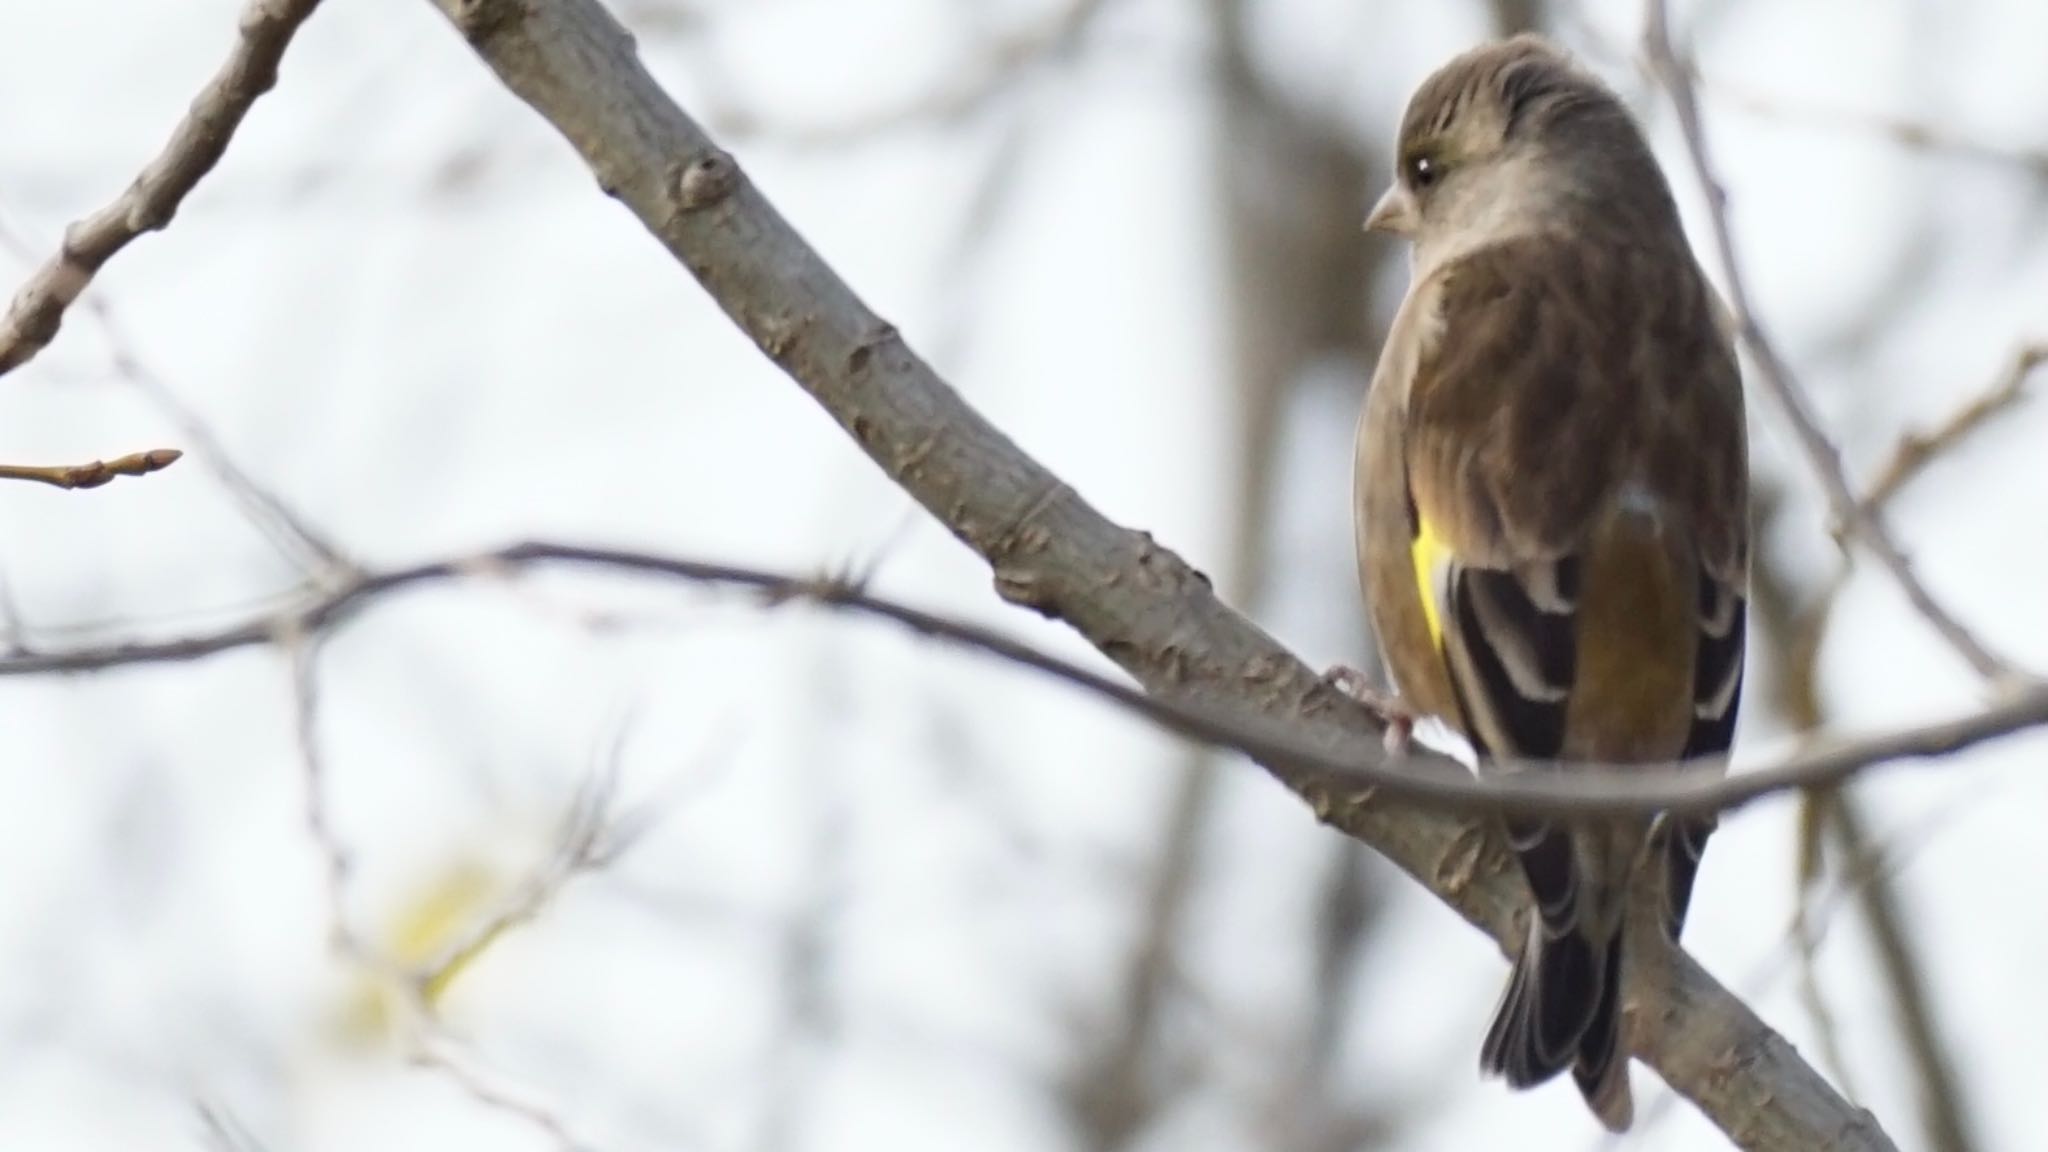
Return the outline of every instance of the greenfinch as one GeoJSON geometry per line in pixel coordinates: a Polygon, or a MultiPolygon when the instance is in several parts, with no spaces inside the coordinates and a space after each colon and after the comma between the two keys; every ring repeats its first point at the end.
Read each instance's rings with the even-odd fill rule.
{"type": "MultiPolygon", "coordinates": [[[[1377,365],[1360,425],[1354,485],[1362,584],[1386,665],[1405,709],[1437,718],[1470,741],[1483,771],[1541,763],[1661,764],[1728,751],[1742,688],[1749,548],[1747,447],[1740,369],[1723,311],[1688,243],[1671,190],[1634,118],[1614,93],[1545,40],[1523,35],[1456,56],[1415,91],[1399,129],[1394,182],[1366,223],[1411,242],[1411,281],[1377,365]]],[[[1610,1130],[1625,1131],[1633,1116],[1619,1001],[1630,894],[1647,877],[1662,886],[1662,930],[1678,938],[1712,818],[1537,819],[1510,813],[1503,822],[1534,902],[1529,931],[1482,1047],[1482,1068],[1523,1089],[1570,1070],[1590,1108],[1610,1130]]]]}

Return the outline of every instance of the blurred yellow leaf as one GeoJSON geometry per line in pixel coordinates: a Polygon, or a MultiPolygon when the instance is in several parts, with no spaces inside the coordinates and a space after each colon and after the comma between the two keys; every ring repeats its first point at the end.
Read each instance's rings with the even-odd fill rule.
{"type": "MultiPolygon", "coordinates": [[[[426,977],[421,991],[429,1009],[437,1007],[451,985],[495,940],[499,932],[479,933],[501,905],[510,887],[502,872],[474,860],[462,860],[435,875],[407,899],[381,931],[366,934],[365,944],[398,971],[426,977]]],[[[338,1028],[345,1040],[362,1045],[387,1038],[406,1007],[407,992],[394,984],[395,973],[360,965],[351,973],[338,1028]]]]}

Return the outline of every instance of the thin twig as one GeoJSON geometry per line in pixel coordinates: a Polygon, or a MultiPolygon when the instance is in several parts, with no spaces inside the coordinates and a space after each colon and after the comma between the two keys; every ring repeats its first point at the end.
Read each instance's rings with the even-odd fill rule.
{"type": "Polygon", "coordinates": [[[68,227],[58,252],[45,261],[17,292],[0,324],[0,376],[18,367],[37,355],[57,335],[65,312],[81,295],[104,264],[139,235],[166,227],[185,198],[218,163],[252,105],[275,84],[281,59],[298,29],[319,5],[320,0],[251,0],[241,13],[237,40],[226,61],[200,92],[162,150],[112,203],[68,227]]]}
{"type": "Polygon", "coordinates": [[[1875,514],[1938,458],[1953,451],[1958,445],[2019,404],[2037,369],[2048,361],[2048,341],[2030,341],[2016,347],[2002,371],[1984,391],[1962,404],[1933,430],[1904,434],[1865,492],[1861,504],[1875,514]]]}
{"type": "Polygon", "coordinates": [[[497,908],[446,943],[433,958],[416,968],[409,976],[429,1008],[436,1008],[449,986],[476,958],[507,933],[535,919],[575,879],[612,865],[646,827],[646,821],[622,821],[615,809],[618,778],[615,758],[587,779],[563,815],[549,860],[503,899],[497,908]]]}
{"type": "Polygon", "coordinates": [[[346,890],[352,871],[351,857],[334,826],[327,798],[329,774],[318,736],[317,654],[325,637],[304,627],[300,618],[287,616],[273,624],[273,641],[286,650],[291,662],[295,723],[303,785],[303,823],[321,859],[331,947],[396,994],[404,1011],[414,1063],[440,1073],[476,1102],[533,1124],[565,1150],[585,1150],[592,1146],[573,1137],[565,1120],[527,1091],[490,1070],[444,1026],[437,1011],[437,997],[460,970],[509,929],[533,919],[570,878],[611,861],[633,836],[617,834],[610,816],[611,778],[581,792],[564,819],[560,850],[551,865],[426,965],[412,969],[389,960],[356,931],[347,912],[346,890]]]}
{"type": "MultiPolygon", "coordinates": [[[[0,657],[0,677],[88,671],[192,660],[226,651],[274,643],[295,644],[294,636],[329,633],[373,602],[402,590],[537,567],[583,567],[751,590],[771,604],[806,601],[882,620],[1052,676],[1129,710],[1183,737],[1243,753],[1292,778],[1325,818],[1348,806],[1371,804],[1379,794],[1454,811],[1580,816],[1658,811],[1726,811],[1775,792],[1835,784],[1873,766],[1901,759],[1940,757],[2048,722],[2048,684],[2016,690],[1984,710],[1953,719],[1860,739],[1821,743],[1762,768],[1724,777],[1725,763],[1706,761],[1664,766],[1571,764],[1568,772],[1543,763],[1475,778],[1449,759],[1418,750],[1395,762],[1368,746],[1332,748],[1300,740],[1291,727],[1254,712],[1190,706],[1174,696],[1157,696],[984,627],[938,615],[828,579],[790,576],[753,568],[621,550],[539,542],[356,577],[348,583],[316,594],[280,619],[275,615],[202,635],[68,651],[44,651],[0,657]]],[[[1342,697],[1327,688],[1318,691],[1315,709],[1343,707],[1342,697]]]]}
{"type": "Polygon", "coordinates": [[[172,425],[199,462],[220,481],[254,527],[285,558],[320,580],[332,580],[353,566],[340,549],[317,530],[277,492],[260,483],[239,465],[208,422],[180,396],[167,379],[144,360],[104,293],[87,300],[83,305],[104,333],[114,373],[137,389],[172,425]]]}
{"type": "Polygon", "coordinates": [[[274,621],[270,639],[284,650],[290,662],[294,723],[301,773],[303,825],[320,858],[331,946],[340,955],[367,962],[370,953],[353,931],[347,912],[346,892],[352,870],[352,861],[334,825],[328,801],[329,774],[319,739],[317,666],[318,650],[326,637],[304,628],[291,616],[274,621]]]}
{"type": "MultiPolygon", "coordinates": [[[[1992,385],[1959,407],[1931,432],[1903,434],[1860,502],[1873,515],[1880,514],[1906,488],[1923,475],[1928,467],[2017,406],[2036,369],[2048,359],[2048,343],[2021,344],[1992,385]]],[[[1836,607],[1853,574],[1853,566],[1844,555],[1827,582],[1802,611],[1782,622],[1789,630],[1796,665],[1811,668],[1836,607]]],[[[1818,698],[1809,682],[1804,708],[1810,715],[1816,711],[1818,698]]],[[[1802,728],[1818,727],[1817,714],[1802,728]]]]}
{"type": "Polygon", "coordinates": [[[1963,134],[1950,125],[1882,113],[1793,103],[1785,99],[1755,93],[1717,77],[1695,77],[1695,82],[1704,86],[1709,97],[1754,115],[1827,129],[1874,133],[1907,150],[1935,155],[1955,157],[1985,164],[2016,169],[2037,179],[2048,179],[2048,149],[1994,144],[1963,134]]]}
{"type": "MultiPolygon", "coordinates": [[[[1817,887],[1807,907],[1800,914],[1806,917],[1817,946],[1825,946],[1829,935],[1853,902],[1861,901],[1865,887],[1898,879],[1917,856],[1938,839],[1943,828],[1951,825],[1965,810],[1983,802],[1982,794],[1953,797],[1928,812],[1916,813],[1914,819],[1882,845],[1876,845],[1860,860],[1843,862],[1830,879],[1817,887]]],[[[1773,990],[1796,960],[1795,950],[1781,950],[1761,958],[1735,981],[1750,995],[1760,997],[1773,990]]],[[[1796,921],[1787,924],[1787,934],[1798,931],[1796,921]]]]}
{"type": "MultiPolygon", "coordinates": [[[[1901,1042],[1916,1069],[1930,1147],[1946,1152],[1972,1152],[1976,1147],[1963,1087],[1937,1025],[1918,945],[1902,923],[1900,883],[1869,839],[1854,791],[1843,787],[1809,790],[1801,804],[1799,890],[1792,934],[1798,946],[1800,985],[1823,1051],[1847,1093],[1856,1095],[1837,1024],[1817,972],[1825,924],[1817,907],[1827,835],[1838,841],[1845,871],[1868,924],[1874,951],[1898,1009],[1901,1042]]],[[[1774,681],[1781,709],[1799,732],[1819,730],[1825,715],[1818,686],[1818,660],[1825,629],[1852,569],[1846,555],[1804,613],[1792,610],[1790,581],[1777,566],[1760,561],[1754,574],[1755,604],[1780,648],[1774,681]]],[[[1932,432],[1904,436],[1861,502],[1877,514],[1943,456],[1952,455],[1974,434],[2017,403],[2030,374],[2048,352],[2039,344],[2019,346],[1993,385],[1961,406],[1932,432]]]]}
{"type": "Polygon", "coordinates": [[[0,480],[17,480],[37,482],[68,490],[97,488],[120,476],[142,476],[167,468],[183,455],[176,449],[158,449],[121,456],[111,460],[95,460],[82,465],[54,466],[36,466],[0,464],[0,480]]]}
{"type": "Polygon", "coordinates": [[[389,973],[406,1006],[414,1063],[440,1072],[479,1103],[529,1123],[552,1138],[563,1152],[582,1152],[593,1145],[572,1134],[570,1122],[535,1092],[500,1075],[448,1029],[440,1014],[440,1002],[452,982],[482,953],[511,931],[536,919],[572,881],[613,865],[652,824],[650,813],[623,814],[616,808],[625,731],[623,724],[610,748],[563,813],[548,861],[507,895],[496,908],[446,944],[429,962],[406,970],[389,973]]]}
{"type": "Polygon", "coordinates": [[[1691,68],[1681,61],[1673,47],[1664,0],[1647,0],[1643,47],[1646,64],[1669,92],[1698,182],[1703,191],[1737,329],[1752,354],[1761,383],[1783,411],[1822,486],[1832,514],[1839,527],[1864,545],[1892,575],[1918,614],[1983,678],[1996,686],[2016,683],[2022,678],[1930,594],[1881,519],[1856,498],[1843,468],[1838,451],[1822,430],[1808,398],[1762,328],[1750,296],[1729,223],[1725,191],[1712,163],[1691,68]]]}
{"type": "Polygon", "coordinates": [[[560,1152],[588,1152],[596,1146],[575,1135],[564,1117],[524,1085],[515,1084],[484,1064],[476,1054],[434,1022],[430,1011],[423,1013],[416,1007],[413,1014],[416,1025],[413,1060],[421,1067],[440,1072],[471,1099],[491,1109],[527,1123],[551,1138],[560,1152]]]}

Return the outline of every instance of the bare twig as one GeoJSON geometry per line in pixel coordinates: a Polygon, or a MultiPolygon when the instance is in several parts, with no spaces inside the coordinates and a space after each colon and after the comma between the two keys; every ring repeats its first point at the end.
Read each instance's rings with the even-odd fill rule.
{"type": "Polygon", "coordinates": [[[409,974],[409,982],[417,985],[422,1002],[431,1011],[458,975],[504,934],[535,919],[572,880],[611,865],[645,827],[644,822],[622,822],[614,810],[618,780],[615,760],[610,760],[587,780],[565,812],[557,830],[554,849],[546,863],[511,892],[494,911],[481,918],[441,948],[433,958],[409,974]]]}
{"type": "Polygon", "coordinates": [[[421,1067],[440,1072],[467,1096],[484,1106],[527,1123],[550,1138],[561,1152],[588,1152],[596,1146],[574,1135],[565,1118],[524,1085],[514,1083],[484,1064],[477,1054],[435,1023],[430,1009],[416,1008],[413,1014],[416,1028],[413,1059],[421,1067]]]}
{"type": "Polygon", "coordinates": [[[1763,330],[1750,297],[1728,219],[1725,193],[1712,164],[1691,68],[1680,59],[1673,47],[1664,0],[1648,0],[1643,38],[1644,61],[1670,95],[1697,179],[1706,197],[1712,229],[1738,331],[1753,355],[1760,382],[1782,409],[1819,480],[1838,526],[1863,544],[1892,575],[1918,614],[1982,677],[1997,686],[2018,682],[2022,677],[1940,604],[1924,586],[1880,517],[1855,497],[1835,447],[1820,427],[1809,400],[1763,330]]]}
{"type": "MultiPolygon", "coordinates": [[[[1831,578],[1801,606],[1795,607],[1789,581],[1761,564],[1754,570],[1755,603],[1765,623],[1781,636],[1781,655],[1773,673],[1782,680],[1777,689],[1778,702],[1797,732],[1815,731],[1823,725],[1817,678],[1818,654],[1836,606],[1854,571],[1846,555],[1838,563],[1831,578]]],[[[1953,454],[1963,443],[2018,405],[2035,370],[2048,359],[2048,344],[2030,341],[2017,347],[2005,368],[1986,390],[1965,402],[1931,432],[1904,434],[1859,502],[1871,514],[1881,514],[1888,504],[1941,457],[1953,454]]],[[[1816,832],[1826,823],[1818,820],[1811,825],[1816,832]]]]}
{"type": "Polygon", "coordinates": [[[350,855],[333,824],[327,797],[329,773],[318,735],[317,654],[324,637],[288,617],[274,625],[273,638],[291,659],[295,721],[303,786],[303,823],[321,859],[331,947],[397,995],[404,1012],[414,1062],[439,1073],[476,1102],[533,1124],[564,1150],[584,1150],[592,1146],[573,1137],[565,1120],[528,1090],[493,1072],[440,1021],[436,999],[464,967],[505,932],[534,918],[569,878],[609,862],[632,837],[617,835],[609,819],[612,776],[582,791],[565,816],[557,853],[548,868],[513,892],[499,909],[481,920],[424,966],[410,969],[387,958],[356,931],[347,913],[346,890],[353,869],[350,855]]]}
{"type": "Polygon", "coordinates": [[[241,14],[237,42],[222,66],[203,88],[161,152],[112,203],[68,227],[60,247],[17,292],[0,325],[0,376],[29,361],[56,336],[66,310],[77,300],[106,261],[141,235],[167,226],[184,199],[221,158],[248,111],[276,82],[279,63],[297,30],[319,5],[319,0],[251,0],[241,14]]]}
{"type": "Polygon", "coordinates": [[[302,819],[308,837],[320,857],[331,947],[342,956],[366,963],[371,954],[352,930],[347,911],[346,892],[352,870],[352,861],[335,828],[328,802],[328,772],[318,733],[319,692],[317,682],[318,648],[325,638],[301,628],[289,617],[275,623],[270,638],[283,649],[290,661],[295,727],[303,792],[302,819]]]}
{"type": "MultiPolygon", "coordinates": [[[[1860,502],[1871,515],[1880,515],[1898,494],[1925,473],[1927,468],[2019,404],[2037,366],[2048,361],[2048,344],[2026,343],[2016,349],[2007,366],[1988,389],[1967,401],[1932,431],[1903,434],[1860,502]]],[[[1779,623],[1786,629],[1790,668],[1807,668],[1803,699],[1795,710],[1795,727],[1803,731],[1820,727],[1818,694],[1811,670],[1840,597],[1847,587],[1855,569],[1845,555],[1821,590],[1796,614],[1789,611],[1779,623]]]]}
{"type": "MultiPolygon", "coordinates": [[[[1810,790],[1801,803],[1799,897],[1792,933],[1798,945],[1801,988],[1825,1053],[1846,1090],[1855,1095],[1836,1023],[1818,976],[1818,955],[1825,926],[1817,905],[1824,857],[1823,840],[1832,835],[1844,859],[1841,865],[1866,920],[1883,975],[1897,1006],[1902,1045],[1916,1069],[1929,1145],[1944,1152],[1969,1152],[1979,1146],[1973,1136],[1963,1085],[1940,1034],[1917,945],[1902,923],[1900,883],[1869,839],[1856,795],[1847,786],[1810,790]]],[[[1817,731],[1825,719],[1818,684],[1818,659],[1825,628],[1852,568],[1846,556],[1805,611],[1792,608],[1790,580],[1780,568],[1761,557],[1753,581],[1759,617],[1779,647],[1774,683],[1779,705],[1797,731],[1817,731]]],[[[1970,436],[2016,404],[2031,372],[2047,354],[2040,345],[2021,345],[1992,386],[1962,406],[1931,433],[1905,435],[1861,501],[1868,510],[1879,512],[1941,456],[1953,454],[1970,436]]]]}
{"type": "Polygon", "coordinates": [[[1873,132],[1910,151],[1965,159],[1986,164],[2016,169],[2038,179],[2048,179],[2048,149],[1999,145],[1969,136],[1946,124],[1881,113],[1795,103],[1753,92],[1716,77],[1695,77],[1695,82],[1704,86],[1709,96],[1751,114],[1828,129],[1873,132]]]}
{"type": "Polygon", "coordinates": [[[69,490],[97,488],[119,476],[142,476],[167,468],[183,455],[176,449],[158,449],[121,456],[109,461],[95,460],[82,465],[58,466],[35,466],[0,464],[0,479],[31,481],[69,490]]]}
{"type": "Polygon", "coordinates": [[[1252,756],[1301,791],[1323,818],[1339,825],[1384,796],[1451,811],[1577,816],[1655,811],[1725,811],[1779,791],[1835,784],[1879,763],[1945,755],[2048,722],[2048,685],[2018,690],[1976,714],[1865,738],[1822,743],[1759,769],[1724,777],[1725,765],[1709,761],[1663,766],[1574,764],[1564,773],[1545,763],[1475,778],[1456,762],[1418,749],[1397,762],[1356,742],[1325,743],[1302,738],[1319,718],[1353,705],[1315,679],[1303,687],[1299,721],[1283,725],[1235,700],[1202,708],[1144,690],[1039,650],[998,631],[937,615],[833,580],[784,575],[753,568],[621,550],[538,542],[367,575],[316,594],[288,611],[201,635],[64,651],[47,650],[0,657],[0,677],[107,669],[188,661],[227,651],[331,632],[375,600],[423,586],[538,567],[583,567],[752,590],[772,605],[802,600],[878,619],[1045,674],[1123,707],[1179,735],[1252,756]]]}
{"type": "Polygon", "coordinates": [[[200,463],[220,481],[254,527],[286,559],[322,580],[331,580],[352,566],[340,550],[275,492],[244,471],[204,418],[182,399],[161,373],[153,370],[130,340],[111,303],[103,293],[83,303],[104,334],[115,373],[137,389],[173,426],[200,463]]]}
{"type": "Polygon", "coordinates": [[[1892,454],[1866,490],[1861,503],[1875,514],[1906,485],[1918,477],[1931,463],[2019,404],[2037,368],[2048,362],[2048,341],[2031,341],[2016,347],[2006,366],[1988,388],[1960,406],[1933,430],[1902,435],[1892,454]]]}
{"type": "MultiPolygon", "coordinates": [[[[1929,811],[1915,814],[1915,818],[1883,845],[1873,844],[1863,860],[1843,863],[1834,870],[1830,879],[1817,887],[1806,913],[1817,941],[1823,943],[1852,901],[1862,898],[1862,890],[1870,884],[1898,879],[1916,856],[1939,838],[1942,829],[1952,824],[1961,812],[1984,801],[1982,795],[1958,795],[1929,811]]],[[[1782,954],[1763,959],[1739,981],[1746,988],[1765,989],[1782,976],[1789,954],[1782,954]]],[[[1787,923],[1788,933],[1796,930],[1796,925],[1787,923]]]]}

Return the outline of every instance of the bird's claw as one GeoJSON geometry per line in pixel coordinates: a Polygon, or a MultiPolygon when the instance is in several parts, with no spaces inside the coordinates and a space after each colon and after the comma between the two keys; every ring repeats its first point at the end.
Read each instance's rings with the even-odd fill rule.
{"type": "Polygon", "coordinates": [[[1370,709],[1384,724],[1383,745],[1389,756],[1404,756],[1410,747],[1416,715],[1394,694],[1378,690],[1361,670],[1337,663],[1323,673],[1322,680],[1336,690],[1370,709]]]}

